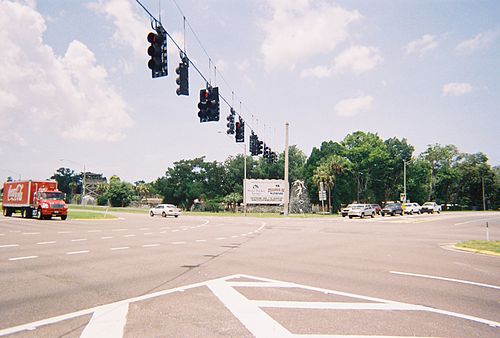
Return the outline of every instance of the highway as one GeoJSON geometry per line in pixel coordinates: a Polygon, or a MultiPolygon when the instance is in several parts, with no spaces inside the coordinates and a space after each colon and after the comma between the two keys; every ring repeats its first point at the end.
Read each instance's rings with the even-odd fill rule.
{"type": "Polygon", "coordinates": [[[178,218],[151,217],[144,214],[119,214],[117,220],[58,220],[44,221],[0,216],[0,336],[17,337],[254,337],[382,336],[455,337],[500,337],[500,257],[457,251],[449,245],[464,240],[486,238],[485,223],[489,223],[489,239],[500,240],[500,212],[446,212],[439,215],[419,215],[352,219],[337,217],[288,217],[276,218],[212,216],[203,217],[182,215],[178,218]]]}

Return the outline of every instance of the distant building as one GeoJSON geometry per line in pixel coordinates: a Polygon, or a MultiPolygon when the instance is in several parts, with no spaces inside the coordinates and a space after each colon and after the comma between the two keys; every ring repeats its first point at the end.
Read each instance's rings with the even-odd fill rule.
{"type": "Polygon", "coordinates": [[[98,174],[90,172],[85,172],[85,194],[94,198],[97,198],[99,195],[97,191],[98,191],[98,186],[102,183],[107,184],[107,179],[102,174],[98,174]]]}

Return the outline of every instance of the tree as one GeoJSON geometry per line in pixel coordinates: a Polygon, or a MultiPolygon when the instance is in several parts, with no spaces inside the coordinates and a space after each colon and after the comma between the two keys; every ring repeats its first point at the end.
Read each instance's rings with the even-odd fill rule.
{"type": "Polygon", "coordinates": [[[74,171],[68,168],[60,167],[54,174],[51,178],[57,181],[59,190],[67,194],[67,199],[71,200],[72,196],[73,196],[80,191],[81,193],[82,184],[80,175],[76,175],[74,171]]]}
{"type": "Polygon", "coordinates": [[[132,184],[127,182],[122,182],[117,176],[113,176],[109,184],[106,194],[106,196],[110,202],[111,206],[116,207],[124,207],[129,205],[133,198],[135,194],[134,188],[132,184]]]}

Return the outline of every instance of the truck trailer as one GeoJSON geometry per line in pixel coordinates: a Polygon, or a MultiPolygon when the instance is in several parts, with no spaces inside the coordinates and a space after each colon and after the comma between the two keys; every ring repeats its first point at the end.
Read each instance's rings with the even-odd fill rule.
{"type": "Polygon", "coordinates": [[[68,212],[67,206],[64,200],[66,195],[57,189],[57,181],[35,181],[30,180],[26,181],[13,181],[4,183],[2,204],[3,216],[10,217],[14,213],[21,213],[22,218],[29,218],[36,217],[39,219],[50,219],[54,216],[60,217],[62,220],[66,220],[68,212]]]}

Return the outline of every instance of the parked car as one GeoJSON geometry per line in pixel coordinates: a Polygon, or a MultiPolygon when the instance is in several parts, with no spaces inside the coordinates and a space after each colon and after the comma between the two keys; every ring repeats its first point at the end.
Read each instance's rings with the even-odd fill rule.
{"type": "Polygon", "coordinates": [[[354,217],[358,217],[363,218],[366,216],[371,216],[372,218],[375,216],[376,212],[374,208],[373,208],[371,204],[356,204],[355,206],[354,204],[348,213],[348,216],[350,219],[354,217]]]}
{"type": "Polygon", "coordinates": [[[440,213],[441,211],[441,206],[439,205],[435,202],[426,202],[422,205],[421,210],[422,213],[426,212],[430,214],[435,212],[440,213]]]}
{"type": "Polygon", "coordinates": [[[160,204],[155,207],[150,209],[149,213],[151,217],[152,217],[156,215],[161,215],[162,217],[173,216],[177,218],[181,213],[180,209],[178,209],[175,205],[169,204],[160,204]]]}
{"type": "Polygon", "coordinates": [[[404,212],[407,214],[413,215],[415,213],[420,214],[421,212],[421,206],[417,203],[412,202],[410,203],[405,203],[404,205],[405,207],[404,212]]]}
{"type": "Polygon", "coordinates": [[[382,207],[381,209],[381,206],[378,204],[371,204],[371,205],[375,210],[377,215],[378,214],[380,215],[382,207]]]}
{"type": "Polygon", "coordinates": [[[402,204],[400,203],[387,203],[381,211],[381,215],[384,216],[387,214],[393,216],[397,214],[403,215],[402,204]]]}
{"type": "Polygon", "coordinates": [[[344,208],[341,211],[341,213],[342,217],[346,217],[354,204],[350,204],[348,205],[344,208]]]}

